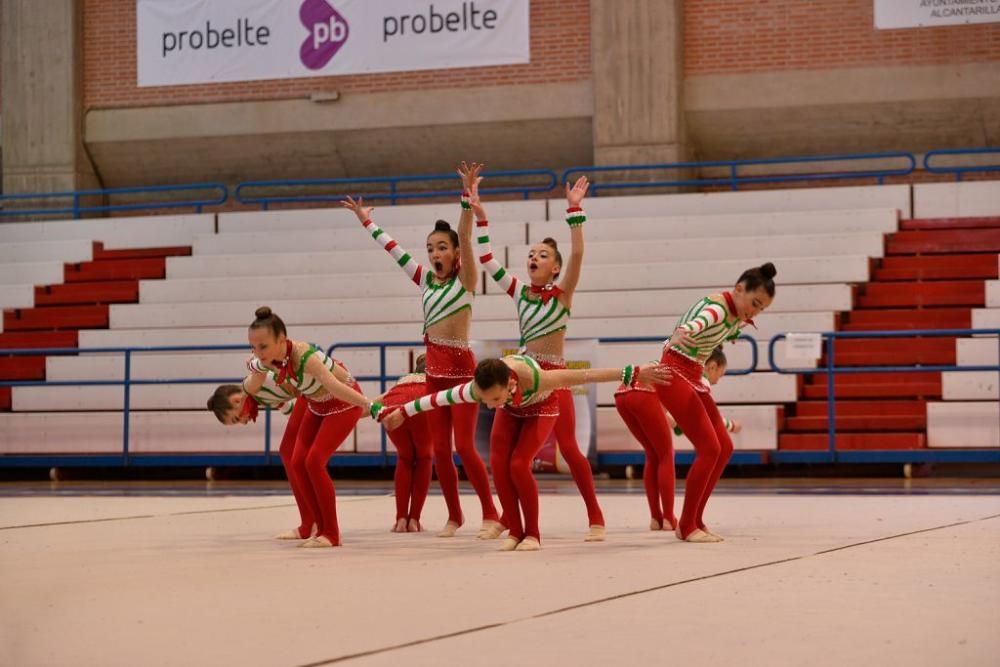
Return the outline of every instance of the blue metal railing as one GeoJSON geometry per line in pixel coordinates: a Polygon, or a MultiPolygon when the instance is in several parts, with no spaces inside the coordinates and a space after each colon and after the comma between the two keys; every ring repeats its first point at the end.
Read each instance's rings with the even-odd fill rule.
{"type": "Polygon", "coordinates": [[[929,151],[925,154],[922,162],[924,170],[931,173],[940,174],[954,174],[956,181],[961,181],[965,173],[978,173],[996,171],[1000,171],[1000,158],[992,164],[967,166],[940,166],[936,167],[931,165],[932,159],[939,156],[970,156],[990,154],[1000,155],[1000,147],[980,147],[982,148],[959,149],[942,149],[929,151]]]}
{"type": "Polygon", "coordinates": [[[590,193],[596,195],[602,190],[663,187],[727,186],[735,192],[742,185],[771,183],[821,181],[874,178],[881,185],[887,177],[910,175],[916,167],[916,158],[909,152],[872,153],[801,157],[790,157],[744,160],[666,163],[641,165],[593,166],[571,167],[563,171],[560,178],[561,182],[571,181],[577,175],[627,171],[643,171],[724,168],[729,170],[728,176],[720,178],[702,178],[662,181],[636,181],[609,183],[592,183],[590,193]],[[808,173],[777,175],[740,175],[740,169],[768,165],[797,165],[818,163],[874,161],[887,159],[902,160],[906,166],[898,168],[875,168],[830,172],[819,171],[808,173]]]}
{"type": "MultiPolygon", "coordinates": [[[[294,203],[339,202],[346,194],[355,195],[360,187],[383,186],[386,191],[362,192],[359,195],[370,201],[387,200],[392,206],[402,200],[423,199],[457,196],[461,195],[461,188],[450,187],[442,190],[424,191],[401,191],[400,186],[406,184],[445,182],[453,186],[458,181],[455,173],[414,176],[324,179],[253,181],[238,184],[234,193],[235,199],[242,204],[258,205],[265,211],[273,204],[294,203]],[[247,194],[248,190],[263,189],[272,191],[293,188],[316,188],[321,186],[334,187],[340,192],[332,194],[311,194],[259,195],[247,194]]],[[[526,200],[534,193],[549,193],[558,183],[556,172],[547,169],[498,171],[485,173],[482,175],[492,181],[511,178],[542,177],[542,183],[535,185],[511,185],[481,188],[481,195],[519,194],[526,200]]]]}
{"type": "Polygon", "coordinates": [[[13,216],[62,216],[69,215],[76,219],[87,213],[97,213],[167,209],[183,209],[192,208],[199,214],[204,207],[221,205],[227,201],[229,194],[227,186],[220,183],[199,183],[201,184],[168,185],[58,192],[0,195],[0,217],[13,216]],[[97,205],[82,205],[81,200],[86,198],[125,195],[138,195],[175,193],[208,192],[205,197],[179,201],[171,199],[159,199],[129,203],[97,205]],[[69,200],[71,204],[45,208],[23,208],[16,206],[9,208],[9,203],[32,202],[39,200],[69,200]]]}
{"type": "Polygon", "coordinates": [[[923,337],[997,336],[999,355],[1000,351],[1000,329],[941,329],[933,330],[824,332],[820,334],[825,344],[825,365],[812,368],[781,368],[775,359],[775,345],[785,338],[787,334],[779,334],[772,337],[768,345],[768,364],[775,373],[805,375],[825,374],[827,391],[827,450],[807,452],[787,451],[775,452],[771,458],[777,462],[850,462],[898,460],[904,462],[917,462],[924,460],[1000,461],[1000,449],[978,452],[938,450],[915,453],[911,450],[896,452],[874,452],[864,451],[852,452],[838,451],[836,447],[836,397],[834,377],[839,374],[878,373],[949,372],[993,371],[1000,374],[1000,365],[933,365],[838,367],[835,362],[835,341],[839,339],[867,339],[923,337]]]}

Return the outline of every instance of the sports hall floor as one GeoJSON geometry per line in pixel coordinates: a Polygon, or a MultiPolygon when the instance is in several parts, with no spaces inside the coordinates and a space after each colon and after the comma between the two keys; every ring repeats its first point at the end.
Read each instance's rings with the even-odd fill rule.
{"type": "Polygon", "coordinates": [[[294,524],[297,517],[287,486],[279,483],[0,483],[0,665],[561,665],[1000,665],[1000,479],[724,481],[708,507],[709,525],[728,539],[722,544],[694,545],[648,530],[645,500],[639,482],[604,481],[598,489],[609,527],[606,543],[582,543],[586,514],[570,480],[547,479],[542,482],[542,552],[498,553],[498,542],[476,541],[478,505],[473,495],[462,495],[469,526],[451,540],[433,537],[446,516],[440,495],[430,495],[425,513],[425,534],[389,534],[395,506],[387,483],[338,483],[343,548],[309,551],[270,537],[294,524]]]}

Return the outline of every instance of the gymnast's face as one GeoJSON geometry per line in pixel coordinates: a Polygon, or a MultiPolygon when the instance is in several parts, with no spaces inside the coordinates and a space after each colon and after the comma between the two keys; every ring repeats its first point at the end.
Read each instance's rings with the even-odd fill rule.
{"type": "Polygon", "coordinates": [[[726,365],[711,361],[706,364],[704,373],[706,377],[711,385],[716,385],[726,372],[726,365]]]}
{"type": "Polygon", "coordinates": [[[434,232],[427,237],[427,251],[429,263],[433,267],[435,275],[439,280],[447,279],[453,272],[458,256],[458,248],[453,245],[449,234],[445,232],[434,232]]]}
{"type": "Polygon", "coordinates": [[[286,343],[287,339],[284,334],[279,334],[276,338],[272,331],[266,327],[248,329],[248,340],[255,356],[264,363],[270,365],[283,361],[286,355],[286,343]]]}
{"type": "Polygon", "coordinates": [[[482,404],[491,409],[496,409],[506,404],[513,388],[509,382],[507,385],[500,384],[496,384],[486,389],[476,387],[476,392],[480,397],[482,404]]]}
{"type": "Polygon", "coordinates": [[[557,261],[556,254],[552,247],[544,243],[539,243],[530,247],[527,260],[527,267],[531,282],[537,286],[547,285],[557,280],[561,267],[557,261]]]}
{"type": "Polygon", "coordinates": [[[227,426],[242,424],[247,424],[249,420],[249,415],[241,415],[242,408],[245,400],[249,400],[247,396],[242,392],[238,392],[229,397],[229,402],[230,406],[223,419],[223,423],[227,426]]]}
{"type": "Polygon", "coordinates": [[[744,283],[738,283],[733,290],[733,298],[739,318],[744,321],[753,319],[771,305],[773,298],[762,286],[752,291],[747,290],[744,283]]]}

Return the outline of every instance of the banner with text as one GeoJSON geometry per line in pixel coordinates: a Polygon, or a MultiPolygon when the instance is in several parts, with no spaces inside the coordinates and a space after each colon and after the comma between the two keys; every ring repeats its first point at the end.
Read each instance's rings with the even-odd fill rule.
{"type": "Polygon", "coordinates": [[[889,29],[939,26],[976,23],[1000,22],[1000,0],[874,0],[874,21],[876,29],[889,29]]]}
{"type": "Polygon", "coordinates": [[[529,0],[225,0],[137,0],[137,65],[139,86],[193,84],[529,63],[529,0]]]}

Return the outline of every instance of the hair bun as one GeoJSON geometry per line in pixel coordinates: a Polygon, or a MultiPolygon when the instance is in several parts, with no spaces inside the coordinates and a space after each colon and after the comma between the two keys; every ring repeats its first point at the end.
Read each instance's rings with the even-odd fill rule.
{"type": "Polygon", "coordinates": [[[447,221],[441,220],[437,220],[434,227],[435,231],[442,231],[447,232],[451,231],[451,226],[447,221]]]}
{"type": "Polygon", "coordinates": [[[214,396],[207,400],[207,409],[211,411],[214,407],[213,404],[213,400],[214,396]]]}
{"type": "Polygon", "coordinates": [[[550,237],[545,237],[540,243],[545,244],[551,246],[553,249],[558,250],[558,245],[556,240],[550,237]]]}
{"type": "Polygon", "coordinates": [[[259,320],[269,318],[272,314],[272,310],[267,306],[263,306],[255,309],[255,317],[259,320]]]}
{"type": "Polygon", "coordinates": [[[770,280],[775,277],[777,272],[775,267],[773,263],[767,262],[760,266],[759,269],[762,275],[766,280],[770,280]]]}

